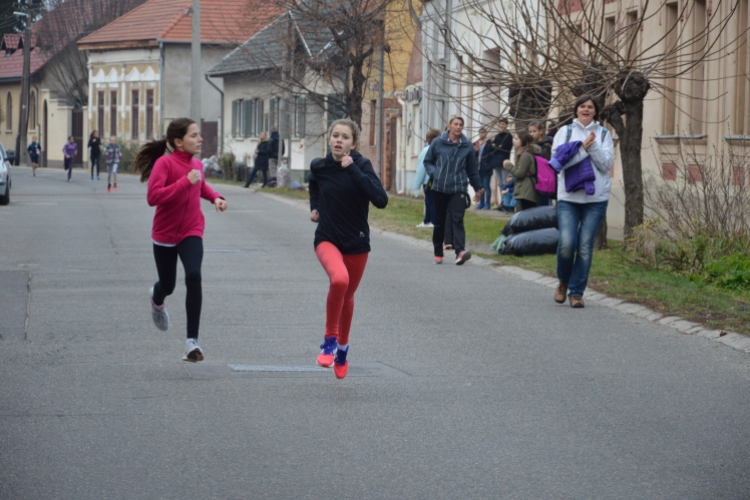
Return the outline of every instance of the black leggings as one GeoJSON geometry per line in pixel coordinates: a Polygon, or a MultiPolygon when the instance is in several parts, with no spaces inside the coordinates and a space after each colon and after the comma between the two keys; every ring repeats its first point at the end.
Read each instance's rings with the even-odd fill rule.
{"type": "Polygon", "coordinates": [[[94,174],[94,169],[96,166],[96,176],[99,177],[100,173],[100,158],[99,156],[93,157],[92,155],[91,160],[91,175],[93,178],[94,174]]]}
{"type": "Polygon", "coordinates": [[[185,272],[185,282],[187,290],[186,298],[187,326],[187,338],[198,338],[202,300],[202,289],[201,268],[203,256],[203,248],[202,237],[192,236],[184,239],[174,247],[167,247],[154,244],[154,256],[159,280],[154,284],[153,300],[156,305],[161,305],[166,297],[172,294],[176,285],[177,263],[178,255],[183,264],[185,272]]]}

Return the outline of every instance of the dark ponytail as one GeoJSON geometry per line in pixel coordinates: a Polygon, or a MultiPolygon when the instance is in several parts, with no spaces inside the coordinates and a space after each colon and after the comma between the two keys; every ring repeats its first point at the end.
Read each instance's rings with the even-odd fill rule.
{"type": "Polygon", "coordinates": [[[178,118],[171,121],[168,127],[166,137],[159,140],[149,142],[142,146],[138,152],[134,164],[134,172],[141,172],[141,182],[147,182],[154,165],[157,160],[166,153],[168,144],[174,151],[175,147],[174,140],[184,138],[191,124],[196,122],[189,118],[178,118]]]}

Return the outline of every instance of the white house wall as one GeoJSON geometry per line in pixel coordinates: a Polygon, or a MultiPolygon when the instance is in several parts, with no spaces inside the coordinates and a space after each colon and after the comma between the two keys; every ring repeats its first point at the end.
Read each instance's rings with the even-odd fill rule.
{"type": "MultiPolygon", "coordinates": [[[[280,95],[279,87],[270,82],[267,76],[259,77],[229,76],[223,79],[223,84],[225,93],[224,110],[224,152],[234,154],[237,161],[252,167],[252,157],[258,143],[258,136],[242,137],[232,135],[232,103],[237,100],[256,99],[264,99],[264,115],[270,111],[269,99],[280,95]]],[[[291,154],[291,168],[293,177],[300,181],[304,181],[304,175],[309,169],[310,161],[325,154],[325,143],[323,139],[326,131],[325,116],[314,104],[308,101],[306,118],[305,137],[284,138],[287,152],[291,154]]],[[[220,82],[222,78],[212,78],[212,82],[220,82]]]]}

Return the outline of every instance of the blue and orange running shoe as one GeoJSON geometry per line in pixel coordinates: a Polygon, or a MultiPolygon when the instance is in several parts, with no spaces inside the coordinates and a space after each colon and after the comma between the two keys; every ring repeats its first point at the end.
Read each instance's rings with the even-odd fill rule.
{"type": "Polygon", "coordinates": [[[324,337],[324,343],[319,347],[323,350],[320,353],[317,358],[317,364],[323,367],[330,368],[334,363],[334,354],[337,350],[338,345],[336,337],[324,337]]]}
{"type": "Polygon", "coordinates": [[[342,379],[346,377],[348,370],[348,363],[347,359],[348,349],[348,345],[346,350],[337,349],[336,353],[335,360],[333,365],[334,373],[337,379],[342,379]]]}

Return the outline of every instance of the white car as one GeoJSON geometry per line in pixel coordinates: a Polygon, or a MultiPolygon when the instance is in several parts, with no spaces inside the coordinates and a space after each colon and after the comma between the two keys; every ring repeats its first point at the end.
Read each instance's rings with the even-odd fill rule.
{"type": "Polygon", "coordinates": [[[4,147],[0,143],[0,205],[8,205],[10,201],[11,177],[11,163],[8,159],[8,155],[4,147]]]}

